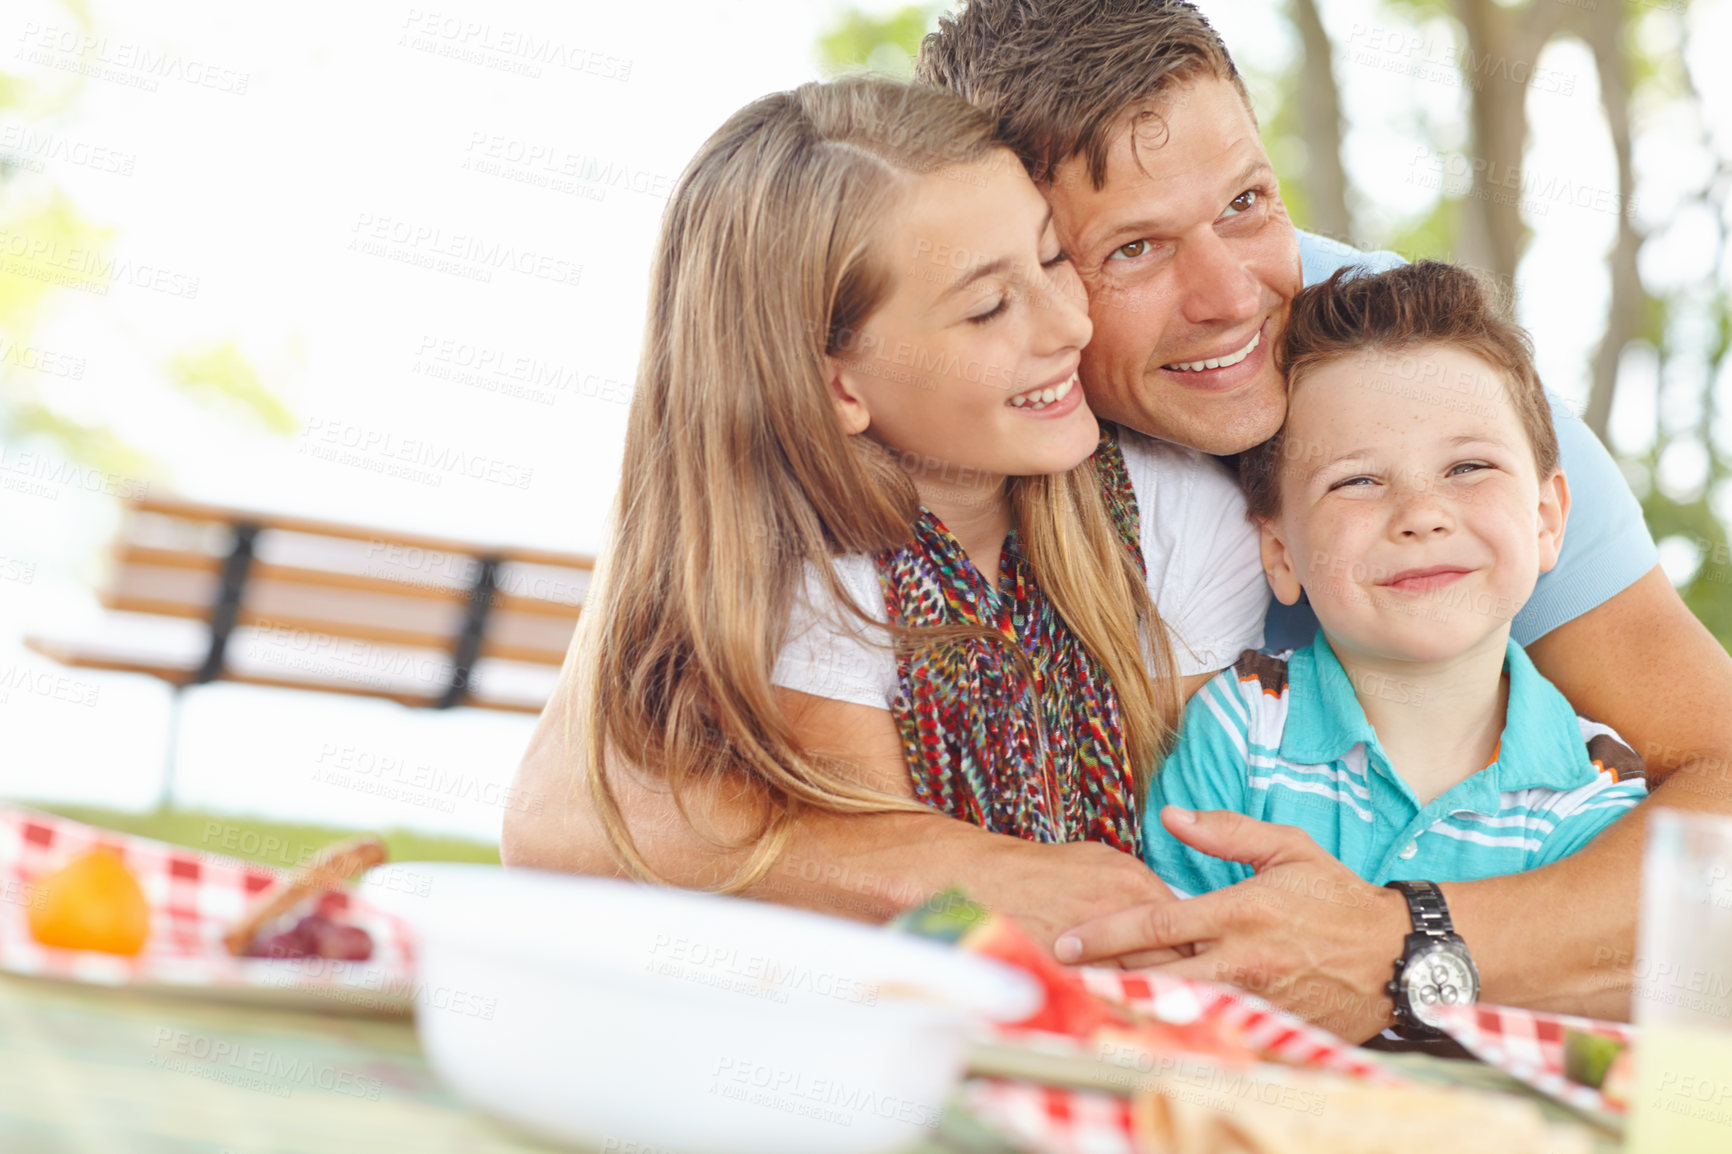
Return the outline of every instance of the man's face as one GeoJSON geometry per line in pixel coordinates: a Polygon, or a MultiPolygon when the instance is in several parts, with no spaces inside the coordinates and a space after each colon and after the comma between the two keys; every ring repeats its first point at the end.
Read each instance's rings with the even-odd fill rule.
{"type": "Polygon", "coordinates": [[[1128,119],[1111,146],[1105,186],[1096,191],[1080,155],[1059,166],[1047,191],[1060,235],[1088,289],[1095,337],[1084,351],[1080,376],[1091,406],[1098,415],[1154,436],[1217,454],[1237,453],[1274,435],[1285,416],[1285,386],[1273,357],[1292,296],[1302,287],[1297,236],[1280,199],[1276,179],[1244,100],[1230,83],[1206,73],[1172,88],[1148,108],[1158,116],[1128,119]]]}

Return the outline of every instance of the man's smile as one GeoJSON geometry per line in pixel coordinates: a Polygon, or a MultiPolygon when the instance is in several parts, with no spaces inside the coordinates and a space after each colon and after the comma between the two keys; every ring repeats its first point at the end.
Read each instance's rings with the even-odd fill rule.
{"type": "Polygon", "coordinates": [[[1230,367],[1244,360],[1260,343],[1262,331],[1260,327],[1242,347],[1223,355],[1216,355],[1193,361],[1167,364],[1163,367],[1169,370],[1195,372],[1211,369],[1230,367]]]}
{"type": "Polygon", "coordinates": [[[1162,364],[1159,373],[1188,390],[1206,393],[1227,393],[1261,377],[1271,363],[1269,332],[1271,326],[1269,317],[1262,324],[1247,337],[1234,337],[1226,347],[1204,350],[1204,355],[1193,359],[1162,364]]]}

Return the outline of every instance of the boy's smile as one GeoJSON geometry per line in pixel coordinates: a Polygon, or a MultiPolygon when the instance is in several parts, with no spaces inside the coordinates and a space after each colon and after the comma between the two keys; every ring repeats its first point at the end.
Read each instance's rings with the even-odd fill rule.
{"type": "Polygon", "coordinates": [[[1509,621],[1531,595],[1538,575],[1556,564],[1569,500],[1563,475],[1538,478],[1534,451],[1499,371],[1471,351],[1434,343],[1398,352],[1376,349],[1323,363],[1305,373],[1292,393],[1283,441],[1280,512],[1264,529],[1264,561],[1277,597],[1291,605],[1303,588],[1337,652],[1401,661],[1446,661],[1491,643],[1501,652],[1509,621]]]}

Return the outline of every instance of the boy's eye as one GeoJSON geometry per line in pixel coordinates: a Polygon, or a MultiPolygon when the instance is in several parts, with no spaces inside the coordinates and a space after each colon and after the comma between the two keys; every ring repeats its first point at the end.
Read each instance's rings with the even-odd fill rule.
{"type": "Polygon", "coordinates": [[[1462,462],[1452,466],[1447,475],[1452,476],[1460,475],[1464,470],[1471,471],[1492,468],[1488,463],[1475,461],[1473,462],[1462,462]]]}
{"type": "Polygon", "coordinates": [[[1375,483],[1375,479],[1365,475],[1356,475],[1336,482],[1329,487],[1329,491],[1351,486],[1371,485],[1375,483]]]}

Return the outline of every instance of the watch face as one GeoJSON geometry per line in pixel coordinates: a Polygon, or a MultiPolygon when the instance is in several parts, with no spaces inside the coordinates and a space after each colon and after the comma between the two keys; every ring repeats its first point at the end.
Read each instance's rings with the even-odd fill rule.
{"type": "Polygon", "coordinates": [[[1403,969],[1401,986],[1413,1016],[1426,1025],[1436,1027],[1440,1020],[1436,1012],[1439,1006],[1468,1004],[1477,1000],[1478,976],[1466,952],[1450,943],[1440,943],[1414,956],[1403,969]]]}

